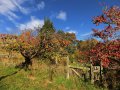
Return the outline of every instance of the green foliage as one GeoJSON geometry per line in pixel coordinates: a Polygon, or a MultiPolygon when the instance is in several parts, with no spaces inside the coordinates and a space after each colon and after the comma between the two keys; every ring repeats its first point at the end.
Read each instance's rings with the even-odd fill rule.
{"type": "Polygon", "coordinates": [[[41,33],[39,34],[48,34],[56,32],[55,31],[55,29],[52,22],[49,20],[51,19],[45,18],[43,27],[41,28],[39,32],[41,33]]]}
{"type": "Polygon", "coordinates": [[[80,51],[87,51],[94,47],[98,42],[96,39],[89,39],[91,40],[80,41],[78,42],[77,47],[80,51]]]}
{"type": "Polygon", "coordinates": [[[59,30],[58,29],[57,34],[62,35],[64,35],[65,34],[63,30],[59,30]]]}

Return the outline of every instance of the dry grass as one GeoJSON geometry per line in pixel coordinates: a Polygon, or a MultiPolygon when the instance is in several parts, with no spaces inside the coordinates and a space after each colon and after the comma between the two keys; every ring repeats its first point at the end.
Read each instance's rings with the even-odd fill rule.
{"type": "MultiPolygon", "coordinates": [[[[20,71],[16,74],[9,76],[5,78],[0,81],[0,90],[99,90],[97,87],[97,89],[93,86],[89,84],[88,85],[84,84],[84,82],[75,77],[72,76],[70,80],[67,80],[65,77],[66,73],[65,70],[65,66],[61,64],[56,66],[55,65],[51,66],[53,69],[54,70],[53,81],[50,81],[49,72],[50,74],[50,66],[43,61],[42,60],[34,59],[33,58],[33,63],[31,67],[31,71],[26,71],[22,70],[20,71]]],[[[24,61],[24,59],[19,53],[15,52],[12,53],[17,57],[7,58],[9,57],[1,58],[0,59],[0,77],[3,76],[8,75],[16,71],[18,71],[19,70],[14,67],[24,61]]],[[[7,52],[3,50],[4,53],[8,53],[7,52]]],[[[2,53],[1,51],[0,53],[2,53]]],[[[63,61],[64,63],[64,60],[63,61]]]]}

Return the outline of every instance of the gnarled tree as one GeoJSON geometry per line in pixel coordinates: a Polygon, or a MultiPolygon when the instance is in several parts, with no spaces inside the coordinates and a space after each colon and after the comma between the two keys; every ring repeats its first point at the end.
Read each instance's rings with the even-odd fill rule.
{"type": "Polygon", "coordinates": [[[25,60],[26,61],[21,64],[23,68],[28,68],[29,65],[32,65],[32,60],[37,54],[39,50],[39,44],[40,40],[36,34],[35,36],[35,33],[31,31],[29,31],[29,30],[24,32],[19,36],[17,37],[16,41],[17,45],[16,45],[18,49],[18,50],[25,59],[25,60]]]}

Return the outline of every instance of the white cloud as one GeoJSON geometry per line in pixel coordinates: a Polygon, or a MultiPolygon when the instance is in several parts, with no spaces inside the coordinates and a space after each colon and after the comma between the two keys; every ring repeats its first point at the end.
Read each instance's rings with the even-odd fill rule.
{"type": "Polygon", "coordinates": [[[93,33],[91,32],[90,32],[80,35],[82,37],[89,36],[93,33]]]}
{"type": "Polygon", "coordinates": [[[67,33],[73,33],[77,34],[79,32],[75,31],[77,30],[71,29],[72,28],[68,26],[66,27],[65,27],[64,31],[65,29],[67,33]]]}
{"type": "Polygon", "coordinates": [[[17,8],[24,14],[28,14],[29,12],[30,11],[26,8],[24,8],[20,5],[26,1],[24,0],[15,0],[17,1],[14,0],[13,4],[14,2],[14,6],[15,4],[17,8]]]}
{"type": "Polygon", "coordinates": [[[66,20],[67,18],[67,13],[63,11],[60,11],[56,17],[57,19],[66,20]]]}
{"type": "Polygon", "coordinates": [[[37,6],[39,10],[44,9],[45,5],[45,2],[43,1],[41,1],[37,6]]]}
{"type": "Polygon", "coordinates": [[[36,18],[32,16],[30,21],[26,23],[22,24],[21,23],[19,28],[20,30],[31,29],[35,29],[33,28],[40,26],[38,27],[42,27],[44,24],[44,20],[41,20],[36,18]]]}
{"type": "Polygon", "coordinates": [[[15,12],[19,10],[23,13],[26,14],[28,13],[27,9],[26,9],[21,6],[25,1],[26,0],[0,0],[0,14],[6,16],[9,20],[14,21],[14,19],[18,19],[20,17],[18,16],[17,16],[15,12]]]}
{"type": "Polygon", "coordinates": [[[77,34],[77,31],[73,30],[67,31],[69,33],[73,33],[77,34]]]}

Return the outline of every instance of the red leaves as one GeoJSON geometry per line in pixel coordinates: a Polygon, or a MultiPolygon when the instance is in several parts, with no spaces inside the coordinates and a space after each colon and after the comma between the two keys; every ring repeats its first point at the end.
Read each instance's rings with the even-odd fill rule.
{"type": "Polygon", "coordinates": [[[105,11],[104,12],[103,14],[106,19],[106,22],[103,17],[102,19],[101,16],[99,16],[96,18],[94,18],[94,22],[92,22],[98,25],[100,24],[98,23],[102,23],[107,25],[104,29],[100,31],[96,29],[93,30],[94,34],[93,35],[98,37],[102,39],[104,42],[104,44],[100,44],[100,43],[93,48],[93,50],[91,50],[91,60],[92,58],[93,62],[99,60],[101,61],[103,66],[107,68],[109,67],[109,64],[113,63],[115,64],[117,62],[119,66],[119,63],[118,62],[120,62],[119,59],[120,61],[120,42],[119,40],[111,41],[108,42],[108,39],[110,40],[112,40],[108,38],[110,38],[114,35],[114,33],[118,31],[119,29],[120,31],[120,8],[118,7],[113,7],[105,11]]]}
{"type": "Polygon", "coordinates": [[[99,16],[93,18],[93,23],[97,25],[101,24],[99,23],[107,25],[104,29],[99,31],[100,30],[94,29],[93,30],[94,33],[93,36],[101,38],[104,42],[105,42],[112,38],[115,32],[116,33],[118,31],[120,31],[120,8],[116,6],[113,6],[113,7],[105,9],[103,12],[103,14],[99,16]]]}
{"type": "Polygon", "coordinates": [[[102,16],[98,16],[93,18],[93,22],[94,24],[99,25],[101,23],[106,22],[106,17],[105,19],[104,15],[100,15],[102,16]]]}
{"type": "Polygon", "coordinates": [[[115,60],[112,59],[119,60],[120,58],[120,41],[118,40],[113,40],[115,41],[111,41],[107,43],[98,43],[90,52],[91,60],[93,60],[93,62],[96,61],[100,60],[101,62],[102,60],[102,65],[105,67],[109,67],[109,64],[115,60]]]}
{"type": "Polygon", "coordinates": [[[110,25],[109,25],[105,27],[106,28],[100,31],[96,29],[93,29],[93,36],[98,37],[104,40],[105,41],[112,37],[113,35],[116,31],[116,29],[115,29],[110,25]]]}
{"type": "Polygon", "coordinates": [[[120,8],[118,6],[114,6],[109,9],[107,10],[104,10],[104,13],[106,16],[107,17],[111,20],[111,22],[117,25],[118,27],[120,24],[120,8]]]}
{"type": "Polygon", "coordinates": [[[102,60],[102,66],[107,68],[109,66],[110,60],[107,58],[106,58],[102,60]]]}

